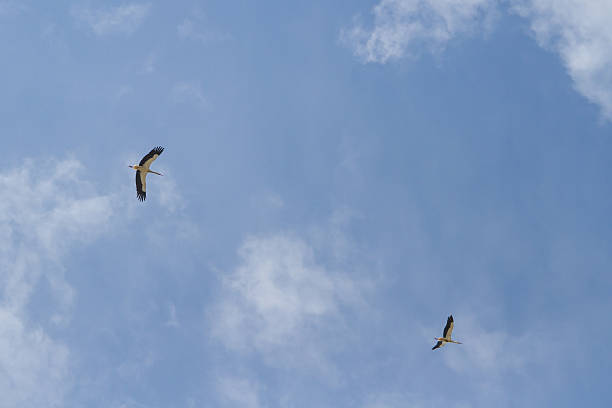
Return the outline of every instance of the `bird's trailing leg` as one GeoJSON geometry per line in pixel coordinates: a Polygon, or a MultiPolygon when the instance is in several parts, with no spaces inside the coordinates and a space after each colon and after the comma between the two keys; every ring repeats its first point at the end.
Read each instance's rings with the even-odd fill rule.
{"type": "Polygon", "coordinates": [[[156,174],[162,176],[163,176],[163,174],[153,171],[149,170],[146,172],[156,174]]]}

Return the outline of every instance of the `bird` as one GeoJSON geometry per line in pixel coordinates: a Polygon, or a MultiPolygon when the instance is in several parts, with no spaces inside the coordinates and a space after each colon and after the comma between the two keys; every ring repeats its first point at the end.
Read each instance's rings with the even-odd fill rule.
{"type": "Polygon", "coordinates": [[[443,346],[447,343],[463,344],[459,342],[452,340],[451,337],[454,325],[454,320],[452,314],[447,318],[447,322],[443,332],[443,337],[438,337],[433,338],[438,341],[432,350],[434,350],[443,346]]]}
{"type": "Polygon", "coordinates": [[[142,203],[146,198],[146,177],[147,173],[151,173],[163,176],[161,173],[156,172],[149,169],[150,166],[164,150],[164,148],[158,145],[142,158],[138,165],[128,166],[136,170],[136,183],[137,197],[142,203]]]}

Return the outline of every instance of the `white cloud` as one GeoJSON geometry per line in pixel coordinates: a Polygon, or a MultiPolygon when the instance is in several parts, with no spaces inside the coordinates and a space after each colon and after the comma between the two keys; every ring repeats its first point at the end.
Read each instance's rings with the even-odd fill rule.
{"type": "Polygon", "coordinates": [[[230,293],[236,296],[221,307],[229,319],[220,319],[218,329],[231,346],[245,346],[249,343],[258,348],[266,348],[285,343],[292,338],[306,320],[337,312],[336,279],[315,263],[312,249],[303,241],[294,237],[280,235],[267,238],[249,238],[239,251],[243,262],[224,284],[230,293]],[[248,339],[243,336],[246,331],[248,339]]]}
{"type": "MultiPolygon", "coordinates": [[[[350,47],[359,58],[366,62],[384,63],[388,61],[416,54],[424,46],[432,50],[443,49],[452,38],[490,27],[502,4],[500,0],[382,0],[373,8],[374,20],[372,28],[366,28],[357,22],[352,28],[341,31],[341,40],[350,47]]],[[[560,2],[555,0],[513,0],[507,3],[512,10],[530,21],[531,28],[540,46],[556,51],[560,56],[578,91],[590,101],[600,106],[604,117],[612,121],[612,51],[609,46],[612,41],[612,2],[569,0],[560,2]]]]}
{"type": "Polygon", "coordinates": [[[317,262],[313,247],[295,235],[277,234],[273,236],[248,238],[239,251],[241,263],[224,281],[223,295],[212,316],[212,334],[227,347],[242,352],[253,352],[262,357],[267,363],[277,367],[293,367],[298,366],[302,369],[314,369],[332,379],[335,372],[326,355],[332,346],[329,338],[340,338],[343,319],[343,308],[358,305],[360,284],[341,272],[330,270],[317,262]]]}
{"type": "Polygon", "coordinates": [[[62,258],[72,246],[92,239],[105,230],[112,211],[110,196],[96,195],[91,185],[78,179],[83,172],[81,164],[73,159],[59,162],[37,163],[28,161],[21,168],[0,173],[0,188],[3,192],[3,198],[0,202],[0,279],[2,286],[0,312],[0,367],[4,368],[0,374],[0,391],[5,406],[61,406],[64,394],[70,386],[69,365],[69,351],[63,344],[54,340],[27,317],[27,306],[39,281],[43,278],[48,281],[55,297],[56,305],[49,305],[51,322],[63,321],[72,298],[72,289],[63,276],[62,258]]]}
{"type": "Polygon", "coordinates": [[[68,349],[63,345],[53,340],[41,329],[26,327],[22,319],[13,312],[4,307],[0,307],[0,365],[2,369],[0,376],[0,391],[2,395],[2,406],[40,406],[57,407],[61,406],[63,396],[70,385],[68,369],[68,349]]]}
{"type": "MultiPolygon", "coordinates": [[[[28,162],[20,169],[0,174],[0,188],[5,193],[0,206],[0,222],[4,239],[0,247],[4,269],[12,271],[2,275],[5,282],[4,301],[17,309],[22,307],[29,295],[33,282],[37,280],[43,258],[52,263],[58,261],[63,254],[75,241],[79,242],[88,241],[105,228],[106,223],[112,212],[110,196],[95,196],[92,188],[88,183],[80,181],[78,177],[82,172],[82,166],[76,160],[67,160],[62,162],[43,164],[36,168],[33,162],[28,162]]],[[[47,278],[51,280],[58,277],[48,275],[47,278]]]]}
{"type": "Polygon", "coordinates": [[[151,5],[148,3],[140,4],[132,3],[104,9],[94,9],[82,7],[72,8],[72,16],[78,21],[87,25],[95,34],[99,36],[118,33],[131,34],[140,26],[149,13],[151,5]]]}
{"type": "Polygon", "coordinates": [[[447,42],[458,35],[471,33],[476,29],[488,27],[497,11],[497,0],[382,0],[373,8],[374,22],[372,29],[365,28],[357,22],[352,28],[341,31],[341,40],[354,50],[355,55],[367,62],[375,62],[384,63],[392,59],[397,59],[418,52],[419,47],[425,46],[434,50],[444,48],[447,42]]]}
{"type": "Polygon", "coordinates": [[[555,50],[560,56],[575,84],[576,89],[590,101],[597,104],[601,107],[603,114],[607,119],[612,120],[612,50],[609,46],[612,42],[612,2],[606,1],[594,1],[568,0],[560,2],[555,0],[519,0],[514,3],[514,10],[531,21],[531,27],[539,44],[544,47],[555,50]]]}

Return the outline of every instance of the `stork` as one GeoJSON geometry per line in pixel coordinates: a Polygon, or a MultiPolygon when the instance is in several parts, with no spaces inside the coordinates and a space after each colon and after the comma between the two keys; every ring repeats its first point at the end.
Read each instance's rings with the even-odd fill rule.
{"type": "Polygon", "coordinates": [[[454,320],[452,314],[447,318],[447,322],[443,332],[443,337],[436,338],[438,337],[433,338],[437,340],[437,344],[431,349],[434,350],[443,346],[447,343],[463,344],[459,342],[452,340],[451,336],[454,325],[454,320]]]}
{"type": "Polygon", "coordinates": [[[136,184],[137,196],[138,200],[143,201],[146,199],[146,177],[147,173],[151,173],[156,174],[162,176],[162,174],[151,170],[149,168],[153,161],[155,161],[159,155],[163,152],[164,148],[159,145],[151,150],[148,154],[143,157],[138,165],[128,166],[136,170],[136,184]]]}

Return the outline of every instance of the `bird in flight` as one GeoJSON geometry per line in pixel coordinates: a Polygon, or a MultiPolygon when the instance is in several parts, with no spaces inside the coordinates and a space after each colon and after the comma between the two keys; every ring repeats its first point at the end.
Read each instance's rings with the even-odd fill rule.
{"type": "Polygon", "coordinates": [[[149,168],[153,161],[155,161],[159,155],[163,152],[164,148],[159,145],[151,150],[148,154],[143,157],[138,165],[128,166],[136,170],[136,183],[137,197],[140,201],[144,201],[146,198],[146,177],[147,173],[151,173],[156,174],[162,176],[162,174],[151,170],[149,168]]]}
{"type": "Polygon", "coordinates": [[[451,343],[462,344],[462,343],[452,340],[451,339],[451,335],[453,330],[454,324],[453,316],[451,315],[447,318],[447,322],[443,332],[443,337],[433,338],[438,341],[435,346],[431,349],[434,350],[443,346],[447,343],[451,343]]]}

